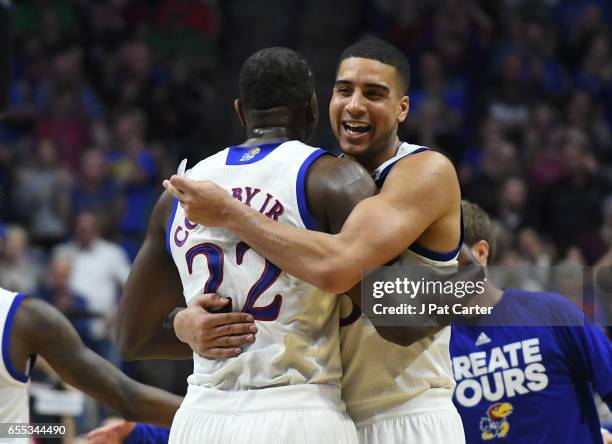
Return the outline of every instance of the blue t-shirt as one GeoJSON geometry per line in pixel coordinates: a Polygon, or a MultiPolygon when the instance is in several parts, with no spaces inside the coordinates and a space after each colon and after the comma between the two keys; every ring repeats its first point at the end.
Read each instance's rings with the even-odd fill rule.
{"type": "Polygon", "coordinates": [[[169,439],[169,429],[163,427],[141,423],[137,423],[134,429],[123,442],[126,444],[167,444],[169,439]]]}
{"type": "Polygon", "coordinates": [[[487,325],[453,326],[450,347],[456,386],[453,398],[462,419],[468,444],[488,442],[536,444],[541,443],[602,443],[600,425],[593,398],[592,389],[612,406],[612,344],[598,327],[590,325],[583,326],[586,317],[571,301],[558,294],[507,289],[486,321],[487,325]],[[505,326],[490,326],[495,319],[505,326]],[[558,326],[562,322],[572,326],[558,326]]]}

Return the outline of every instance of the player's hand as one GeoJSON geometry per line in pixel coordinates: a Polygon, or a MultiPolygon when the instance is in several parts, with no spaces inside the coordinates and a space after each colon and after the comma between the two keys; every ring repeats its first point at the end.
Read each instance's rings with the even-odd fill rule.
{"type": "Polygon", "coordinates": [[[214,359],[220,359],[238,356],[242,351],[241,347],[250,344],[254,341],[257,330],[252,314],[240,312],[218,313],[211,313],[210,310],[221,308],[231,301],[226,298],[222,298],[215,294],[203,294],[197,296],[190,301],[187,308],[177,313],[174,319],[174,328],[177,338],[191,347],[195,352],[204,357],[214,359]]]}
{"type": "Polygon", "coordinates": [[[602,429],[602,435],[603,443],[606,444],[612,444],[612,433],[611,433],[604,429],[602,429]]]}
{"type": "Polygon", "coordinates": [[[192,223],[199,224],[211,227],[224,226],[230,218],[230,210],[232,205],[236,205],[237,201],[225,190],[214,183],[210,181],[195,181],[180,176],[174,175],[168,180],[163,180],[163,187],[173,196],[179,200],[185,212],[187,217],[192,223]]]}
{"type": "Polygon", "coordinates": [[[136,423],[123,420],[114,420],[106,425],[93,430],[87,434],[87,440],[88,444],[121,444],[134,429],[136,423]]]}

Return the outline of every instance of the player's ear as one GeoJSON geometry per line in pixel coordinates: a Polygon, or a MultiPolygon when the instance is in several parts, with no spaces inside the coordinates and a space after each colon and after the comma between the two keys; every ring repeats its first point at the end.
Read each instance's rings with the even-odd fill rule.
{"type": "Polygon", "coordinates": [[[242,105],[240,101],[240,99],[235,99],[234,102],[234,106],[235,112],[236,112],[241,123],[242,127],[246,127],[246,120],[242,109],[242,105]]]}
{"type": "Polygon", "coordinates": [[[489,257],[489,250],[490,248],[488,242],[483,239],[477,242],[470,248],[473,255],[479,263],[483,266],[487,266],[489,257]]]}
{"type": "Polygon", "coordinates": [[[399,106],[399,111],[397,121],[398,119],[398,123],[400,123],[404,122],[406,118],[409,111],[409,97],[406,95],[400,99],[399,106]]]}

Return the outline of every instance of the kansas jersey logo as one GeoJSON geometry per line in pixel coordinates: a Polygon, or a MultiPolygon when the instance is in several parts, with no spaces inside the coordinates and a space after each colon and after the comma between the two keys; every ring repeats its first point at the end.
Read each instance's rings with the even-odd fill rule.
{"type": "Polygon", "coordinates": [[[495,438],[503,438],[507,436],[510,426],[510,424],[507,419],[513,412],[513,405],[507,402],[500,403],[496,403],[490,406],[487,410],[487,415],[481,418],[479,426],[482,433],[481,436],[484,441],[491,440],[495,438]]]}
{"type": "Polygon", "coordinates": [[[258,147],[252,147],[248,152],[244,153],[240,159],[240,162],[244,162],[253,159],[256,155],[260,153],[261,149],[258,147]]]}

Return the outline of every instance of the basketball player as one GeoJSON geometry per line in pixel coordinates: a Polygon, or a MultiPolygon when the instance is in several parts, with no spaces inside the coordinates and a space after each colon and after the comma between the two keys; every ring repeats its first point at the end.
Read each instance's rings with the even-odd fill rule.
{"type": "MultiPolygon", "coordinates": [[[[177,304],[174,295],[182,293],[188,302],[202,291],[216,293],[231,300],[231,310],[239,311],[244,324],[257,321],[258,340],[252,343],[254,330],[240,330],[239,336],[251,336],[251,344],[239,356],[230,348],[227,360],[213,361],[194,354],[194,372],[188,379],[189,386],[185,400],[176,415],[170,434],[170,442],[253,443],[265,442],[320,443],[357,443],[354,425],[345,412],[340,390],[341,367],[339,345],[339,299],[283,272],[228,231],[192,224],[177,201],[165,193],[155,208],[145,241],[135,261],[120,304],[118,325],[121,348],[132,357],[165,356],[181,357],[187,346],[157,330],[163,317],[177,304]]],[[[198,163],[188,174],[193,179],[213,178],[243,202],[271,219],[301,228],[319,227],[336,233],[357,202],[375,193],[375,187],[367,172],[355,162],[336,158],[300,142],[309,138],[318,116],[313,75],[307,62],[296,52],[282,48],[268,48],[255,53],[244,64],[240,73],[240,97],[235,103],[235,109],[247,132],[246,142],[232,146],[198,163]],[[324,207],[312,203],[324,201],[335,203],[324,207]]],[[[217,337],[227,333],[223,330],[218,330],[217,337]]]]}
{"type": "Polygon", "coordinates": [[[5,290],[0,288],[0,385],[0,423],[29,423],[28,375],[37,354],[45,359],[64,381],[116,410],[125,417],[169,426],[182,398],[158,389],[141,384],[129,378],[112,365],[84,346],[77,333],[68,320],[55,308],[43,301],[5,290]]]}
{"type": "MultiPolygon", "coordinates": [[[[364,268],[380,266],[399,256],[402,265],[440,266],[455,263],[461,242],[460,192],[455,170],[447,158],[426,148],[402,142],[397,137],[398,124],[405,120],[410,105],[406,93],[408,82],[408,63],[404,55],[388,43],[378,40],[366,40],[350,47],[340,57],[330,109],[331,124],[343,152],[353,157],[371,172],[381,193],[358,203],[336,236],[275,222],[210,181],[198,181],[176,176],[163,183],[166,189],[179,199],[190,221],[206,226],[227,228],[281,269],[328,292],[343,293],[360,282],[364,268]]],[[[464,442],[461,420],[451,400],[454,385],[449,356],[450,327],[445,328],[405,348],[384,340],[369,321],[357,322],[359,310],[345,297],[341,332],[343,375],[343,397],[356,424],[362,443],[379,444],[412,442],[433,443],[464,442]]],[[[414,337],[398,338],[396,333],[405,334],[405,329],[392,329],[385,337],[398,343],[412,344],[414,337]]],[[[340,200],[318,202],[323,207],[336,206],[340,200]]],[[[359,302],[353,291],[353,302],[359,302]]]]}
{"type": "MultiPolygon", "coordinates": [[[[468,443],[498,442],[517,443],[602,443],[602,433],[591,389],[597,391],[612,410],[612,345],[600,329],[592,325],[579,308],[563,296],[554,293],[534,292],[517,289],[496,289],[488,279],[485,292],[475,297],[473,303],[495,307],[490,315],[464,325],[452,325],[451,350],[456,386],[454,401],[462,417],[468,443]]],[[[493,254],[495,244],[491,221],[486,213],[476,205],[464,201],[463,210],[465,225],[465,248],[485,268],[493,254]]]]}

